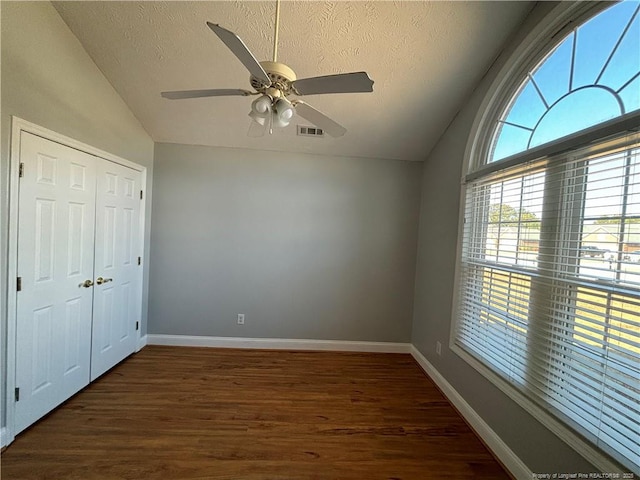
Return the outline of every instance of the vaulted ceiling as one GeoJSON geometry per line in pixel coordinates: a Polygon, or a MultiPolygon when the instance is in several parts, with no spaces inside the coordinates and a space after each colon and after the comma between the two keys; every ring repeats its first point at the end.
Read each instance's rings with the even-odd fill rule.
{"type": "Polygon", "coordinates": [[[290,126],[269,136],[255,138],[247,136],[252,97],[219,97],[173,101],[161,98],[160,91],[208,88],[250,88],[248,72],[206,24],[209,20],[237,33],[259,60],[272,60],[275,1],[175,1],[110,1],[88,2],[54,2],[58,12],[155,142],[162,142],[422,161],[428,153],[508,39],[533,6],[532,2],[400,1],[283,1],[281,6],[278,60],[292,67],[299,78],[365,70],[375,82],[373,93],[305,96],[304,100],[348,128],[345,137],[306,138],[296,135],[296,124],[309,125],[307,121],[295,117],[290,126]]]}

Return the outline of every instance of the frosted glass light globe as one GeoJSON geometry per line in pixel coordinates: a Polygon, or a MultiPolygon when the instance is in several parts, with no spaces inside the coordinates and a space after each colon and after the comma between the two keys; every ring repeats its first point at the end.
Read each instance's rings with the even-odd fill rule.
{"type": "Polygon", "coordinates": [[[271,97],[264,95],[255,100],[252,104],[252,110],[257,113],[263,115],[268,113],[271,109],[271,97]]]}

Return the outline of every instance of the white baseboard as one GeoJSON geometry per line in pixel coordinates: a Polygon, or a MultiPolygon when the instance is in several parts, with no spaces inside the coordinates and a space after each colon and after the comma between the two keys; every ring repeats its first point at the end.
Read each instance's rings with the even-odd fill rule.
{"type": "Polygon", "coordinates": [[[9,433],[7,428],[3,426],[0,430],[0,447],[3,448],[7,446],[13,439],[9,437],[9,433]]]}
{"type": "Polygon", "coordinates": [[[137,352],[141,350],[143,348],[148,344],[148,335],[143,335],[145,336],[141,336],[138,340],[136,351],[137,352]]]}
{"type": "Polygon", "coordinates": [[[146,338],[149,345],[185,346],[198,347],[236,348],[253,349],[273,349],[323,351],[339,351],[385,353],[411,353],[412,344],[406,343],[378,342],[331,340],[291,339],[263,338],[221,337],[154,334],[148,334],[146,338]]]}
{"type": "Polygon", "coordinates": [[[415,346],[411,345],[411,354],[428,376],[433,380],[448,399],[462,415],[477,435],[482,439],[485,444],[514,478],[518,479],[533,478],[533,473],[524,463],[475,411],[453,387],[423,355],[419,351],[415,346]]]}

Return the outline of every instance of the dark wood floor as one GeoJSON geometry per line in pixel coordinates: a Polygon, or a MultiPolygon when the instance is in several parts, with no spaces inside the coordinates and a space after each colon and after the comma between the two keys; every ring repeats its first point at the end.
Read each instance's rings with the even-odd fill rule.
{"type": "Polygon", "coordinates": [[[335,479],[502,479],[509,478],[478,439],[409,355],[212,349],[149,346],[133,356],[16,438],[1,457],[2,480],[15,479],[248,479],[252,480],[335,479]]]}

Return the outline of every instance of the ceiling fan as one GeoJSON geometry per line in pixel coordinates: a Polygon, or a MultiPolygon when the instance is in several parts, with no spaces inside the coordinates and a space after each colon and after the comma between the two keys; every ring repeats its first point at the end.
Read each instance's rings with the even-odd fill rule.
{"type": "Polygon", "coordinates": [[[276,13],[274,33],[273,60],[258,62],[246,45],[236,34],[216,24],[207,21],[208,26],[243,64],[250,73],[250,84],[255,91],[240,89],[211,89],[161,92],[162,97],[173,100],[195,98],[222,96],[243,96],[260,95],[252,104],[249,116],[254,120],[249,130],[249,136],[261,136],[267,131],[272,134],[273,127],[287,127],[295,113],[333,137],[345,135],[345,128],[310,105],[296,98],[289,100],[289,95],[300,96],[320,94],[373,92],[373,82],[365,72],[357,72],[298,79],[294,71],[288,66],[277,61],[280,0],[276,0],[276,13]]]}

